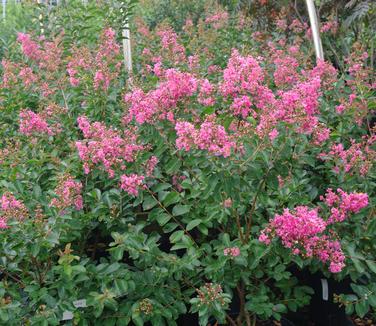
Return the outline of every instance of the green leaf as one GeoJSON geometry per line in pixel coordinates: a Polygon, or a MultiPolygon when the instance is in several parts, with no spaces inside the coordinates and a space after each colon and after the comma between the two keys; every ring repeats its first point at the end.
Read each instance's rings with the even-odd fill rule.
{"type": "Polygon", "coordinates": [[[151,209],[157,205],[159,203],[151,196],[147,196],[146,198],[145,196],[142,206],[144,211],[147,211],[151,209]]]}
{"type": "Polygon", "coordinates": [[[187,228],[186,226],[187,231],[193,230],[192,229],[199,225],[202,221],[201,219],[195,219],[191,221],[190,221],[187,226],[187,228]]]}
{"type": "Polygon", "coordinates": [[[372,272],[376,274],[376,263],[374,261],[366,260],[366,263],[369,268],[372,272]]]}
{"type": "Polygon", "coordinates": [[[283,304],[276,304],[275,306],[274,304],[273,311],[280,313],[284,313],[287,312],[287,307],[283,304]]]}
{"type": "Polygon", "coordinates": [[[115,290],[117,295],[124,295],[128,290],[128,285],[126,280],[120,279],[116,279],[114,280],[114,284],[115,290]]]}
{"type": "Polygon", "coordinates": [[[163,204],[167,207],[171,205],[172,204],[179,202],[180,198],[179,193],[177,192],[170,192],[166,197],[163,202],[163,204]]]}
{"type": "Polygon", "coordinates": [[[365,316],[369,309],[369,305],[367,301],[363,300],[362,300],[355,304],[355,310],[357,315],[362,318],[363,317],[365,316]]]}
{"type": "Polygon", "coordinates": [[[170,160],[169,160],[165,166],[165,170],[167,174],[173,174],[177,172],[181,166],[181,161],[176,157],[175,157],[170,160]]]}
{"type": "Polygon", "coordinates": [[[182,230],[178,230],[171,234],[170,239],[171,242],[174,243],[178,242],[183,237],[184,233],[184,231],[182,230]]]}
{"type": "Polygon", "coordinates": [[[170,215],[166,213],[162,213],[158,214],[156,218],[158,223],[161,226],[163,226],[171,219],[171,215],[170,215]]]}
{"type": "Polygon", "coordinates": [[[191,205],[180,205],[180,204],[173,207],[172,213],[174,216],[178,216],[183,215],[189,212],[191,207],[191,205]]]}
{"type": "Polygon", "coordinates": [[[106,270],[105,269],[105,274],[111,274],[118,270],[120,268],[120,264],[116,262],[108,266],[106,270]]]}

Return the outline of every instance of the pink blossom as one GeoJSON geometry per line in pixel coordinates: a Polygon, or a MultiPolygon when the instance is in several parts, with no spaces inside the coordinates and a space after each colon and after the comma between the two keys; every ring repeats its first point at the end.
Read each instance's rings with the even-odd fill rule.
{"type": "Polygon", "coordinates": [[[225,257],[226,256],[236,257],[240,255],[240,249],[237,247],[232,247],[228,248],[225,248],[223,253],[225,257]]]}
{"type": "Polygon", "coordinates": [[[99,70],[97,71],[96,72],[94,78],[94,88],[97,89],[102,85],[102,89],[105,91],[109,88],[110,82],[110,78],[109,76],[104,74],[103,71],[99,70]]]}
{"type": "Polygon", "coordinates": [[[371,147],[373,140],[371,136],[368,140],[366,140],[361,143],[357,143],[353,140],[351,140],[351,145],[346,151],[343,144],[336,144],[332,145],[331,150],[327,153],[321,153],[320,157],[325,160],[333,160],[337,163],[336,169],[339,171],[341,167],[345,173],[351,174],[355,171],[359,172],[360,175],[365,176],[368,172],[373,164],[376,153],[371,147]]]}
{"type": "Polygon", "coordinates": [[[139,188],[142,188],[143,180],[144,180],[144,176],[140,176],[136,174],[135,174],[128,175],[122,175],[121,178],[121,183],[120,188],[122,189],[131,195],[136,196],[138,195],[139,188]]]}
{"type": "Polygon", "coordinates": [[[18,33],[17,37],[17,41],[21,44],[23,53],[29,58],[33,60],[39,60],[41,56],[41,51],[39,45],[31,39],[30,35],[23,33],[18,33]]]}
{"type": "Polygon", "coordinates": [[[274,128],[269,134],[269,138],[272,142],[276,137],[277,139],[278,134],[279,134],[277,129],[274,128]]]}
{"type": "Polygon", "coordinates": [[[28,214],[28,212],[25,206],[22,201],[16,199],[13,194],[12,194],[8,192],[3,194],[0,198],[0,221],[1,223],[4,227],[3,228],[7,227],[7,220],[12,219],[22,220],[26,218],[28,214]]]}
{"type": "Polygon", "coordinates": [[[157,120],[162,120],[167,118],[169,113],[176,108],[177,104],[184,99],[192,95],[196,92],[198,85],[197,79],[191,73],[183,73],[175,69],[169,69],[164,72],[163,80],[159,84],[157,88],[146,93],[140,89],[136,89],[131,93],[126,94],[124,99],[130,106],[127,114],[124,118],[124,122],[129,122],[134,118],[138,124],[153,123],[157,120]]]}
{"type": "Polygon", "coordinates": [[[235,97],[233,102],[230,107],[233,111],[234,115],[238,115],[245,119],[251,112],[255,112],[251,109],[252,105],[249,96],[243,95],[244,96],[235,97]]]}
{"type": "Polygon", "coordinates": [[[58,208],[61,211],[72,206],[74,206],[76,210],[81,210],[83,207],[83,200],[81,195],[82,187],[82,183],[74,180],[70,175],[63,177],[60,181],[55,191],[57,197],[52,199],[50,203],[50,206],[58,208]]]}
{"type": "Polygon", "coordinates": [[[178,149],[183,149],[188,152],[193,146],[202,150],[206,150],[215,155],[221,155],[227,158],[231,153],[231,149],[235,148],[236,144],[231,139],[225,130],[223,126],[215,124],[207,119],[205,122],[201,124],[200,128],[196,129],[191,123],[183,121],[176,123],[175,127],[178,137],[176,140],[176,145],[178,149]]]}
{"type": "Polygon", "coordinates": [[[285,182],[283,178],[279,175],[277,176],[279,188],[282,188],[284,186],[285,182]]]}
{"type": "Polygon", "coordinates": [[[322,24],[321,28],[320,29],[321,33],[330,32],[333,34],[335,34],[337,32],[338,26],[338,22],[333,20],[332,21],[328,21],[322,24]]]}
{"type": "Polygon", "coordinates": [[[342,114],[346,108],[345,105],[341,104],[339,105],[338,105],[335,107],[336,111],[338,114],[342,114]]]}
{"type": "Polygon", "coordinates": [[[5,218],[1,217],[0,218],[0,229],[5,229],[9,228],[9,225],[8,227],[7,222],[5,218]]]}
{"type": "Polygon", "coordinates": [[[322,233],[326,230],[327,224],[322,218],[318,216],[318,209],[310,209],[305,206],[298,206],[292,211],[285,209],[282,215],[276,214],[265,229],[261,231],[259,238],[260,241],[266,244],[270,244],[272,239],[277,236],[281,239],[283,246],[290,249],[294,255],[300,255],[303,257],[314,257],[323,262],[329,262],[329,268],[331,272],[336,273],[341,271],[344,266],[345,257],[342,251],[340,243],[335,240],[322,233]]]}
{"type": "Polygon", "coordinates": [[[19,76],[22,80],[26,87],[31,86],[35,83],[36,83],[38,79],[36,75],[35,75],[30,67],[25,67],[21,69],[19,73],[19,76]]]}
{"type": "Polygon", "coordinates": [[[358,213],[362,209],[368,205],[368,195],[365,193],[347,193],[338,187],[337,194],[332,191],[332,189],[328,188],[325,196],[321,196],[320,198],[330,209],[331,214],[328,219],[328,224],[331,224],[344,221],[346,219],[347,219],[350,213],[358,213]]]}
{"type": "Polygon", "coordinates": [[[137,136],[134,129],[130,128],[121,133],[111,128],[108,128],[99,122],[94,122],[92,125],[85,116],[82,116],[77,119],[79,127],[84,134],[85,140],[76,142],[76,147],[79,153],[80,158],[84,163],[84,167],[85,173],[89,173],[93,165],[101,164],[108,173],[110,177],[114,177],[115,172],[114,168],[123,166],[125,162],[134,162],[136,154],[144,149],[144,146],[137,144],[137,136]]]}
{"type": "Polygon", "coordinates": [[[148,177],[152,176],[155,168],[159,161],[157,157],[155,156],[151,156],[153,157],[150,157],[146,164],[146,176],[148,176],[148,177]]]}
{"type": "Polygon", "coordinates": [[[313,142],[314,144],[319,146],[320,145],[330,137],[330,129],[326,128],[322,126],[319,126],[315,128],[313,132],[313,142]]]}
{"type": "Polygon", "coordinates": [[[228,198],[224,200],[223,204],[225,208],[229,208],[231,207],[233,203],[231,198],[228,198]]]}
{"type": "Polygon", "coordinates": [[[169,51],[173,56],[176,64],[177,63],[186,61],[185,52],[185,51],[184,47],[180,44],[179,45],[177,38],[177,34],[170,28],[169,28],[161,30],[157,32],[157,34],[161,39],[162,49],[169,51]]]}
{"type": "Polygon", "coordinates": [[[299,65],[297,60],[294,57],[285,55],[282,54],[282,51],[278,51],[275,55],[274,63],[276,67],[274,74],[274,81],[276,85],[280,87],[283,86],[290,86],[295,84],[298,80],[298,76],[297,69],[299,65]]]}
{"type": "Polygon", "coordinates": [[[38,114],[30,110],[24,110],[19,113],[20,120],[20,132],[25,135],[30,136],[34,134],[44,134],[53,135],[54,133],[49,126],[45,119],[43,118],[38,114]]]}
{"type": "Polygon", "coordinates": [[[210,24],[212,24],[215,29],[217,29],[221,28],[227,23],[228,19],[228,13],[225,11],[220,11],[222,12],[218,12],[210,16],[206,17],[205,22],[205,23],[210,24]]]}

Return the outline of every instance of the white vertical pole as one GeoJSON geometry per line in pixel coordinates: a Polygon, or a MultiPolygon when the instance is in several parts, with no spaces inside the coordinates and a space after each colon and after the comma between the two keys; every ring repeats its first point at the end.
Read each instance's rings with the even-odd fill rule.
{"type": "Polygon", "coordinates": [[[316,56],[317,59],[324,60],[324,56],[323,51],[320,35],[318,19],[315,6],[313,0],[306,0],[307,7],[309,15],[310,22],[312,33],[315,48],[316,56]]]}
{"type": "Polygon", "coordinates": [[[127,70],[130,75],[132,71],[132,59],[131,48],[130,35],[129,24],[127,23],[126,22],[125,26],[122,31],[123,41],[123,47],[124,63],[127,70]]]}
{"type": "Polygon", "coordinates": [[[2,17],[5,22],[6,16],[6,0],[2,0],[2,17]]]}

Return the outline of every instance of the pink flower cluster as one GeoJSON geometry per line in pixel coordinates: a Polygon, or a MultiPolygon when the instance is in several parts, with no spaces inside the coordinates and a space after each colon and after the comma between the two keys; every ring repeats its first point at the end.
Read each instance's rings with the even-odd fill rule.
{"type": "Polygon", "coordinates": [[[248,92],[255,96],[260,89],[260,85],[264,79],[264,73],[257,60],[251,56],[244,57],[240,55],[237,50],[233,50],[227,66],[223,73],[223,82],[220,86],[220,90],[224,96],[230,96],[234,97],[241,94],[248,92]]]}
{"type": "Polygon", "coordinates": [[[54,133],[44,118],[40,115],[30,110],[24,110],[19,113],[20,120],[20,132],[25,135],[29,136],[37,134],[42,134],[53,135],[54,133]]]}
{"type": "Polygon", "coordinates": [[[85,116],[81,116],[77,120],[79,128],[84,133],[85,140],[76,142],[76,148],[78,149],[79,155],[84,164],[84,170],[87,175],[90,171],[92,166],[96,164],[102,164],[104,168],[108,173],[110,177],[114,177],[115,173],[114,168],[119,166],[123,171],[125,168],[125,162],[133,162],[137,153],[144,149],[144,146],[137,144],[137,136],[134,130],[130,128],[124,131],[122,135],[117,131],[107,127],[99,122],[94,122],[92,125],[85,116]]]}
{"type": "Polygon", "coordinates": [[[284,247],[291,249],[293,254],[305,257],[315,257],[324,262],[330,262],[329,268],[331,272],[336,273],[341,271],[344,266],[345,257],[341,249],[340,242],[333,238],[333,232],[328,230],[328,226],[335,223],[344,221],[350,213],[358,213],[360,210],[368,205],[368,195],[364,193],[347,193],[340,189],[335,193],[329,188],[324,196],[319,197],[330,209],[330,216],[326,221],[318,215],[319,208],[310,209],[306,206],[298,206],[292,211],[285,209],[282,215],[276,214],[259,236],[259,241],[269,244],[276,235],[280,238],[284,247]],[[323,233],[329,231],[330,236],[323,233]]]}
{"type": "Polygon", "coordinates": [[[146,176],[150,177],[151,176],[153,175],[155,168],[159,161],[157,157],[155,156],[153,156],[149,158],[149,159],[146,163],[146,169],[145,167],[146,172],[146,176]]]}
{"type": "Polygon", "coordinates": [[[324,125],[320,124],[319,123],[313,131],[313,144],[319,146],[321,146],[323,142],[329,139],[330,135],[330,129],[326,128],[324,125]]]}
{"type": "Polygon", "coordinates": [[[212,96],[214,92],[214,86],[206,79],[204,79],[200,81],[200,88],[198,98],[198,102],[203,105],[207,106],[211,106],[215,104],[215,100],[214,96],[212,96]]]}
{"type": "Polygon", "coordinates": [[[167,29],[160,30],[156,33],[160,38],[161,39],[162,49],[167,50],[169,55],[171,56],[171,58],[176,64],[180,62],[186,62],[185,49],[181,44],[179,44],[177,39],[177,35],[171,28],[167,28],[167,29]]]}
{"type": "Polygon", "coordinates": [[[193,124],[185,121],[176,122],[175,128],[178,137],[176,140],[176,145],[178,149],[183,149],[187,151],[191,150],[191,147],[196,147],[201,150],[206,150],[214,155],[227,157],[231,155],[231,150],[237,147],[235,143],[227,133],[224,127],[220,125],[217,125],[208,119],[201,124],[199,129],[196,129],[193,124]]]}
{"type": "Polygon", "coordinates": [[[132,174],[130,175],[122,175],[121,177],[121,181],[120,188],[122,189],[131,195],[136,196],[138,195],[139,188],[143,188],[143,184],[144,176],[141,176],[136,174],[132,174]]]}
{"type": "Polygon", "coordinates": [[[282,50],[277,50],[274,60],[274,63],[276,67],[274,74],[274,82],[278,87],[289,86],[293,85],[297,82],[299,78],[298,74],[297,69],[299,65],[297,59],[292,56],[288,55],[283,55],[282,50]]]}
{"type": "Polygon", "coordinates": [[[335,34],[337,32],[338,28],[338,22],[334,20],[330,20],[322,24],[321,29],[320,27],[320,32],[323,33],[329,32],[333,34],[335,34]]]}
{"type": "Polygon", "coordinates": [[[167,69],[164,74],[164,80],[160,82],[157,88],[146,93],[145,93],[139,88],[125,95],[125,102],[130,104],[129,111],[128,113],[124,118],[125,123],[129,122],[134,118],[138,124],[148,123],[152,123],[157,119],[167,119],[171,121],[174,121],[173,109],[176,108],[177,104],[185,98],[191,96],[196,92],[198,85],[197,80],[189,73],[183,73],[175,69],[167,69]]]}
{"type": "Polygon", "coordinates": [[[26,87],[32,86],[33,84],[37,82],[38,78],[33,72],[31,68],[29,67],[23,67],[19,72],[19,76],[23,82],[26,87]]]}
{"type": "Polygon", "coordinates": [[[120,51],[120,46],[116,43],[115,32],[110,28],[105,28],[100,37],[100,43],[95,55],[92,54],[90,50],[86,48],[76,49],[76,52],[67,65],[67,70],[70,82],[72,86],[78,86],[83,78],[83,73],[93,73],[93,83],[94,89],[100,89],[107,91],[110,85],[111,81],[115,80],[120,70],[121,63],[118,59],[120,51]]]}
{"type": "Polygon", "coordinates": [[[269,224],[261,233],[259,237],[259,241],[269,244],[274,237],[278,236],[281,240],[284,247],[291,249],[293,254],[308,258],[313,257],[317,258],[323,262],[330,262],[329,268],[331,272],[336,273],[341,271],[344,266],[345,257],[343,253],[339,242],[330,238],[326,235],[322,235],[326,228],[326,223],[322,218],[318,216],[318,209],[310,209],[305,206],[297,206],[293,212],[286,208],[282,215],[277,215],[271,220],[269,224]]]}
{"type": "Polygon", "coordinates": [[[50,203],[50,206],[55,207],[62,211],[70,207],[74,206],[76,210],[81,210],[83,207],[83,199],[81,194],[82,188],[82,183],[74,180],[70,175],[67,175],[62,178],[59,183],[55,191],[57,198],[53,198],[50,203]]]}
{"type": "Polygon", "coordinates": [[[207,17],[206,16],[205,23],[208,24],[213,24],[211,25],[215,28],[213,29],[218,29],[224,27],[226,24],[228,20],[228,13],[225,11],[220,11],[216,13],[214,13],[214,14],[207,17]]]}
{"type": "Polygon", "coordinates": [[[61,62],[62,49],[59,45],[61,38],[57,36],[54,41],[48,41],[43,37],[39,38],[38,42],[31,39],[30,35],[22,33],[18,33],[17,42],[21,43],[22,51],[26,57],[36,62],[39,66],[41,68],[51,72],[57,71],[57,68],[61,62]]]}
{"type": "Polygon", "coordinates": [[[5,59],[2,59],[1,63],[3,68],[2,67],[3,75],[2,82],[0,85],[1,88],[7,88],[11,86],[11,84],[13,84],[17,82],[17,75],[14,68],[17,66],[17,65],[10,61],[5,59]]]}
{"type": "Polygon", "coordinates": [[[321,82],[321,86],[325,89],[331,90],[332,89],[334,84],[337,80],[337,76],[338,74],[337,70],[333,67],[333,65],[328,62],[322,60],[318,60],[316,66],[311,70],[306,72],[302,72],[309,78],[319,78],[321,82]]]}
{"type": "MultiPolygon", "coordinates": [[[[106,28],[102,33],[101,38],[101,42],[96,55],[95,59],[95,63],[96,71],[94,77],[94,88],[97,89],[101,87],[105,91],[109,88],[111,80],[113,80],[117,73],[111,73],[109,65],[116,62],[116,60],[120,52],[120,46],[116,43],[115,32],[112,28],[106,28]]],[[[118,61],[116,65],[116,69],[118,72],[121,65],[121,61],[118,61]]]]}
{"type": "Polygon", "coordinates": [[[331,150],[327,153],[320,153],[319,157],[324,160],[333,160],[337,163],[334,169],[334,171],[338,173],[340,171],[340,167],[346,173],[352,174],[355,171],[359,172],[360,175],[365,176],[368,172],[373,164],[376,157],[376,151],[372,149],[372,145],[376,140],[376,136],[371,136],[363,142],[357,143],[353,140],[351,140],[351,145],[346,151],[342,143],[332,145],[331,150]]]}
{"type": "Polygon", "coordinates": [[[13,219],[22,220],[26,218],[28,214],[27,210],[25,206],[21,201],[16,199],[12,194],[8,192],[3,194],[0,198],[0,229],[4,229],[8,228],[7,221],[13,218],[13,219]]]}
{"type": "Polygon", "coordinates": [[[347,193],[338,187],[337,194],[335,193],[329,188],[324,196],[319,197],[330,209],[331,214],[328,219],[327,224],[331,224],[344,221],[350,213],[358,213],[362,209],[368,205],[368,195],[365,193],[347,193]]]}
{"type": "Polygon", "coordinates": [[[297,72],[297,60],[293,57],[281,54],[274,58],[276,69],[274,73],[274,81],[280,86],[288,86],[288,90],[278,90],[276,96],[264,81],[265,73],[258,62],[262,59],[250,56],[244,57],[240,55],[238,51],[234,50],[223,73],[223,81],[218,88],[223,96],[232,100],[230,107],[234,115],[244,118],[250,115],[259,121],[255,132],[261,137],[268,136],[272,140],[278,136],[278,131],[276,127],[281,121],[296,127],[297,133],[312,134],[315,130],[315,142],[320,143],[329,137],[329,130],[322,125],[318,129],[319,99],[321,92],[321,77],[325,78],[330,67],[323,63],[318,69],[304,73],[301,81],[297,72]]]}
{"type": "Polygon", "coordinates": [[[21,43],[23,54],[24,52],[25,56],[33,60],[39,60],[41,56],[41,51],[39,46],[36,42],[31,39],[30,35],[23,33],[18,33],[17,38],[17,42],[21,43]]]}
{"type": "Polygon", "coordinates": [[[240,255],[240,249],[237,247],[228,247],[230,248],[225,248],[223,252],[224,256],[227,256],[236,257],[240,255]]]}

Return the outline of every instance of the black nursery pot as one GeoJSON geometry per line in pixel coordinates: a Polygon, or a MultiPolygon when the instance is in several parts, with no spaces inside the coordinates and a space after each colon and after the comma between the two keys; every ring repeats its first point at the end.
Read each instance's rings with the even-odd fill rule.
{"type": "Polygon", "coordinates": [[[303,271],[295,270],[291,272],[299,279],[300,283],[311,287],[314,291],[310,304],[307,308],[307,311],[289,315],[289,318],[294,322],[296,326],[307,325],[307,318],[310,323],[316,326],[354,326],[354,325],[350,318],[346,315],[344,307],[339,307],[339,305],[333,301],[334,294],[346,293],[351,293],[350,279],[345,279],[339,282],[331,278],[327,278],[321,273],[312,274],[306,270],[303,271]],[[304,323],[300,321],[305,320],[304,323]]]}

